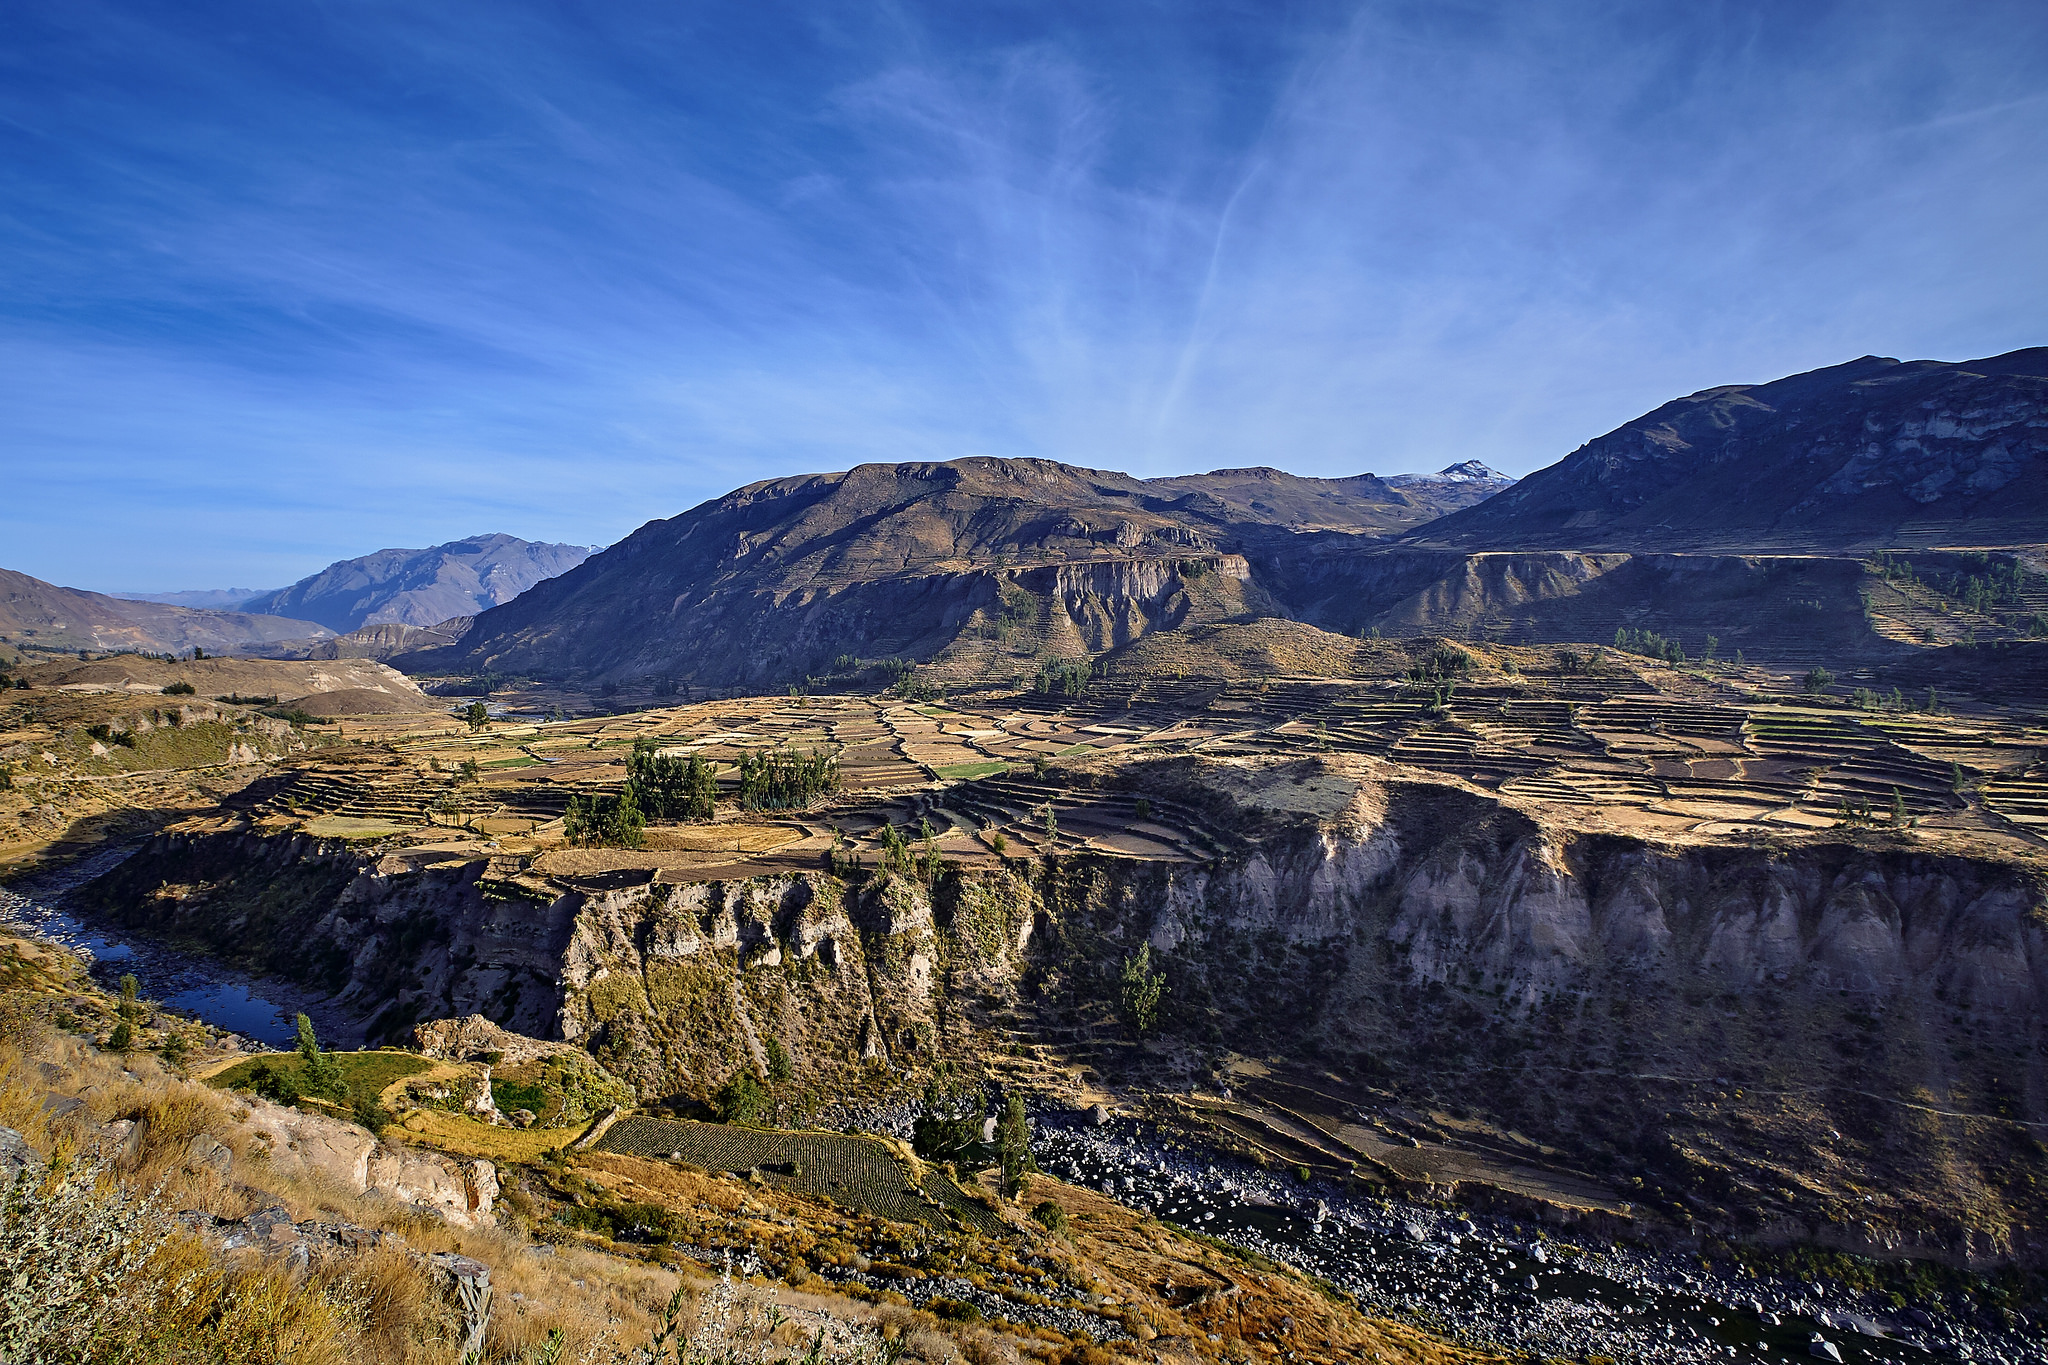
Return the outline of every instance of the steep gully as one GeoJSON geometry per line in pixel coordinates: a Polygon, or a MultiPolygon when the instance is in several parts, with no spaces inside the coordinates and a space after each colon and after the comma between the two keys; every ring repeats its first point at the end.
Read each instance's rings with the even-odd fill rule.
{"type": "MultiPolygon", "coordinates": [[[[1813,1244],[1962,1266],[2041,1263],[2048,917],[2025,869],[1836,841],[1775,850],[1659,844],[1546,829],[1494,800],[1431,783],[1364,783],[1340,818],[1297,822],[1248,858],[1220,866],[1082,858],[948,874],[933,888],[898,876],[849,883],[821,873],[679,885],[646,876],[552,885],[522,873],[515,858],[421,863],[292,838],[163,836],[73,895],[79,913],[301,983],[369,1037],[403,1037],[417,1019],[476,1013],[587,1047],[646,1097],[706,1093],[780,1037],[796,1059],[799,1085],[836,1094],[863,1075],[1028,1045],[1085,1062],[1110,1084],[1160,1095],[1219,1082],[1211,1065],[1232,1054],[1269,1059],[1276,1077],[1310,1078],[1357,1126],[1444,1143],[1467,1130],[1491,1133],[1534,1163],[1569,1152],[1575,1178],[1612,1191],[1626,1227],[1655,1243],[1813,1244]],[[1147,940],[1171,985],[1163,1038],[1140,1048],[1120,1040],[1114,978],[1125,955],[1147,940]]],[[[1577,1216],[1454,1177],[1431,1189],[1360,1152],[1392,1206],[1345,1193],[1336,1206],[1359,1210],[1408,1207],[1398,1201],[1454,1193],[1496,1218],[1577,1216]]],[[[1348,1264],[1393,1264],[1383,1249],[1348,1264]]]]}

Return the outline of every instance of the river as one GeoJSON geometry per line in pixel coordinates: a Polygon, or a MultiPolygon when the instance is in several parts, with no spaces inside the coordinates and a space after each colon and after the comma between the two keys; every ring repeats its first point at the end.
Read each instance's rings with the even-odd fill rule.
{"type": "Polygon", "coordinates": [[[113,990],[122,974],[135,974],[143,997],[174,1013],[195,1018],[255,1042],[273,1047],[289,1046],[294,1036],[293,1015],[306,1005],[283,983],[259,982],[214,961],[142,937],[96,926],[64,907],[67,893],[117,866],[135,851],[135,844],[101,851],[55,870],[0,887],[0,926],[60,943],[88,957],[93,978],[113,990]]]}

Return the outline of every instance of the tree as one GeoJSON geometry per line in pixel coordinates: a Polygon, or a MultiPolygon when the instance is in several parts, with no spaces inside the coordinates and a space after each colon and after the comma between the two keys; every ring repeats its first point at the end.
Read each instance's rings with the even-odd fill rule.
{"type": "Polygon", "coordinates": [[[1157,1027],[1162,1001],[1166,993],[1165,975],[1152,970],[1150,943],[1143,943],[1135,955],[1126,958],[1122,967],[1120,987],[1120,1011],[1127,1025],[1140,1036],[1151,1033],[1157,1027]]]}
{"type": "Polygon", "coordinates": [[[347,1088],[339,1067],[332,1057],[320,1050],[312,1021],[302,1012],[296,1015],[296,1047],[302,1062],[302,1090],[306,1093],[335,1100],[346,1098],[347,1088]]]}
{"type": "Polygon", "coordinates": [[[950,1159],[979,1144],[985,1115],[984,1098],[979,1084],[953,1074],[950,1067],[942,1066],[927,1080],[921,1113],[913,1122],[913,1145],[920,1155],[939,1160],[950,1159]]]}
{"type": "Polygon", "coordinates": [[[467,708],[463,715],[472,734],[489,728],[490,720],[487,704],[482,700],[475,700],[467,708]]]}
{"type": "Polygon", "coordinates": [[[132,973],[123,975],[119,981],[119,995],[118,1016],[124,1020],[136,1020],[140,1013],[138,998],[139,992],[139,981],[132,973]]]}
{"type": "Polygon", "coordinates": [[[779,1038],[770,1037],[765,1044],[768,1079],[775,1084],[785,1084],[792,1078],[793,1071],[792,1059],[786,1047],[779,1038]]]}
{"type": "Polygon", "coordinates": [[[1835,676],[1823,666],[1815,666],[1806,673],[1802,680],[1802,688],[1806,693],[1816,695],[1826,693],[1834,684],[1835,676]]]}
{"type": "Polygon", "coordinates": [[[772,1097],[750,1069],[743,1068],[732,1076],[713,1098],[713,1110],[721,1122],[739,1125],[760,1125],[772,1105],[772,1097]]]}
{"type": "Polygon", "coordinates": [[[1022,1193],[1024,1174],[1037,1169],[1031,1153],[1029,1124],[1021,1097],[1012,1095],[1008,1100],[996,1134],[997,1157],[1000,1169],[999,1190],[1005,1199],[1014,1200],[1022,1193]]]}
{"type": "Polygon", "coordinates": [[[1899,788],[1895,786],[1892,792],[1892,799],[1891,818],[1894,825],[1904,825],[1908,817],[1906,807],[1899,788]]]}
{"type": "Polygon", "coordinates": [[[618,795],[595,794],[571,796],[564,814],[564,833],[571,844],[579,846],[609,846],[637,848],[643,843],[645,818],[636,801],[631,783],[618,795]]]}
{"type": "Polygon", "coordinates": [[[1068,1215],[1062,1206],[1050,1200],[1044,1200],[1033,1206],[1030,1216],[1054,1234],[1064,1234],[1068,1225],[1068,1215]]]}
{"type": "Polygon", "coordinates": [[[115,1052],[128,1052],[133,1047],[133,1027],[126,1019],[121,1019],[116,1024],[110,1035],[109,1048],[115,1052]]]}

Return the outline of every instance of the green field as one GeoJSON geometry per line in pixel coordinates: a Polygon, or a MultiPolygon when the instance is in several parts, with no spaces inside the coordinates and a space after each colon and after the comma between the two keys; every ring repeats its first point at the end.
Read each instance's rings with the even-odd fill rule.
{"type": "Polygon", "coordinates": [[[617,1122],[596,1145],[599,1150],[654,1159],[681,1159],[717,1173],[742,1173],[758,1168],[766,1182],[791,1192],[825,1198],[893,1221],[945,1227],[950,1214],[985,1232],[1001,1233],[1002,1223],[933,1170],[924,1173],[923,1192],[944,1208],[934,1208],[910,1182],[906,1165],[879,1141],[841,1134],[749,1129],[709,1123],[632,1117],[617,1122]]]}
{"type": "Polygon", "coordinates": [[[416,826],[380,819],[325,815],[307,821],[305,828],[308,833],[321,837],[349,839],[378,839],[409,831],[416,826]]]}
{"type": "Polygon", "coordinates": [[[513,769],[539,765],[541,761],[529,755],[522,754],[511,757],[489,761],[478,765],[484,769],[513,769]]]}
{"type": "MultiPolygon", "coordinates": [[[[428,1069],[433,1064],[411,1053],[383,1050],[367,1052],[333,1052],[327,1054],[337,1066],[352,1098],[373,1100],[393,1082],[428,1069]]],[[[208,1078],[208,1083],[222,1089],[249,1088],[256,1067],[267,1066],[270,1071],[288,1076],[295,1083],[302,1082],[305,1062],[294,1053],[264,1055],[239,1062],[208,1078]]]]}
{"type": "Polygon", "coordinates": [[[972,780],[1008,770],[1010,763],[1004,760],[991,760],[942,765],[932,769],[936,776],[942,778],[972,780]]]}

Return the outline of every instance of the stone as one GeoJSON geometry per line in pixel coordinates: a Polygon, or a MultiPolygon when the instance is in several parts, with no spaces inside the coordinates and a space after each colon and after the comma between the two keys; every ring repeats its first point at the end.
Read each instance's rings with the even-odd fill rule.
{"type": "Polygon", "coordinates": [[[1103,1126],[1110,1122],[1111,1116],[1110,1112],[1105,1105],[1098,1103],[1088,1109],[1089,1121],[1096,1126],[1103,1126]]]}
{"type": "Polygon", "coordinates": [[[494,1166],[485,1161],[459,1163],[450,1157],[385,1144],[362,1128],[343,1120],[286,1108],[249,1095],[246,1128],[255,1147],[276,1170],[288,1176],[321,1175],[337,1180],[358,1194],[376,1190],[464,1228],[489,1221],[499,1190],[494,1166]]]}
{"type": "Polygon", "coordinates": [[[1809,1356],[1840,1362],[1844,1359],[1838,1348],[1816,1332],[1811,1338],[1809,1345],[1809,1356]]]}
{"type": "Polygon", "coordinates": [[[101,1130],[100,1151],[105,1157],[118,1163],[133,1161],[139,1153],[142,1140],[147,1131],[146,1124],[128,1120],[116,1120],[105,1125],[101,1130]]]}
{"type": "Polygon", "coordinates": [[[193,1171],[211,1170],[219,1176],[226,1177],[231,1169],[233,1157],[230,1149],[216,1139],[206,1134],[200,1134],[193,1137],[188,1147],[187,1158],[187,1169],[193,1171]]]}
{"type": "Polygon", "coordinates": [[[521,1108],[513,1111],[507,1117],[514,1128],[523,1129],[530,1128],[537,1120],[537,1116],[532,1110],[521,1108]]]}
{"type": "Polygon", "coordinates": [[[52,1120],[61,1120],[82,1114],[85,1109],[85,1102],[78,1098],[51,1093],[46,1093],[42,1102],[42,1109],[52,1120]]]}
{"type": "Polygon", "coordinates": [[[22,1175],[34,1176],[43,1169],[44,1163],[19,1132],[10,1128],[0,1128],[0,1177],[9,1182],[22,1175]]]}

